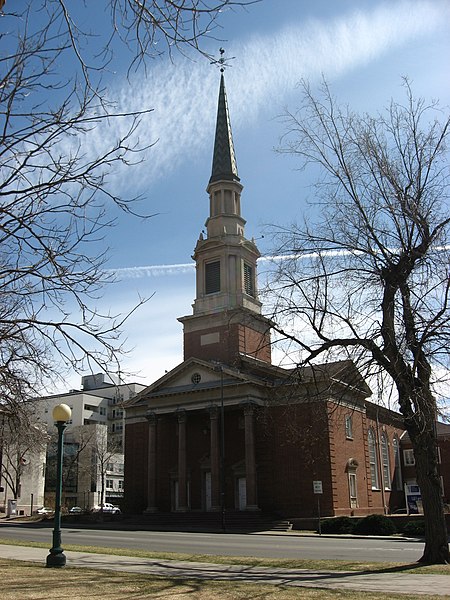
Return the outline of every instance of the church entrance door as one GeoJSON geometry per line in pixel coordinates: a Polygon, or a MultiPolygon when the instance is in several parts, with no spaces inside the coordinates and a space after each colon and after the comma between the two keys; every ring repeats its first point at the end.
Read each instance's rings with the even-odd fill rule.
{"type": "Polygon", "coordinates": [[[245,510],[247,505],[246,483],[246,479],[245,477],[241,477],[237,479],[238,505],[238,509],[241,510],[245,510]]]}
{"type": "Polygon", "coordinates": [[[211,473],[212,472],[208,471],[204,473],[204,485],[205,503],[205,507],[207,511],[210,511],[212,507],[211,483],[211,473]]]}

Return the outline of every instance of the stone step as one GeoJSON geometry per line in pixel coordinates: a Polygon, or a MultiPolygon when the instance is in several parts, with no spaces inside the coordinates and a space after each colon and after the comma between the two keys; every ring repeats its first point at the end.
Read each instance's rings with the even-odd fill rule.
{"type": "Polygon", "coordinates": [[[226,511],[223,516],[223,521],[221,512],[200,512],[188,511],[190,512],[156,513],[142,515],[139,519],[139,523],[149,529],[154,529],[196,531],[221,531],[224,529],[233,531],[263,531],[267,530],[282,531],[288,531],[291,527],[290,521],[284,520],[276,519],[271,515],[264,514],[258,511],[226,511]]]}

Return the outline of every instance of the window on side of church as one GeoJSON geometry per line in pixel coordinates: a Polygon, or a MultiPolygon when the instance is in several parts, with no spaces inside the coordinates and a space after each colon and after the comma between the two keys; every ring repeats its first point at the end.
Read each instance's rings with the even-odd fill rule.
{"type": "Polygon", "coordinates": [[[384,489],[389,490],[391,485],[390,476],[389,448],[388,444],[388,440],[387,436],[384,431],[381,436],[381,451],[382,461],[383,477],[384,489]]]}
{"type": "Polygon", "coordinates": [[[244,290],[247,295],[254,297],[255,295],[254,272],[254,270],[252,266],[244,262],[244,290]]]}
{"type": "Polygon", "coordinates": [[[220,292],[221,287],[220,282],[220,261],[213,261],[205,264],[205,294],[211,294],[215,293],[220,292]]]}
{"type": "Polygon", "coordinates": [[[350,415],[346,415],[345,418],[345,434],[347,439],[353,439],[352,422],[352,416],[350,415]]]}
{"type": "Polygon", "coordinates": [[[371,478],[371,485],[372,489],[379,489],[378,463],[377,457],[377,453],[375,437],[374,432],[371,427],[368,431],[368,440],[369,458],[371,478]]]}
{"type": "Polygon", "coordinates": [[[394,472],[392,481],[392,485],[394,489],[398,490],[402,490],[402,475],[401,471],[400,450],[400,446],[398,437],[394,436],[393,440],[394,460],[394,472]]]}
{"type": "Polygon", "coordinates": [[[356,471],[351,470],[348,474],[349,484],[350,506],[352,508],[357,508],[358,506],[357,489],[357,482],[356,471]]]}

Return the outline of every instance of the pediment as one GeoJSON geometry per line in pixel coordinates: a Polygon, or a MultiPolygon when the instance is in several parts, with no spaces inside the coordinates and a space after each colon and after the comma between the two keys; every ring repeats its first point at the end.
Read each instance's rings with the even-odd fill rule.
{"type": "Polygon", "coordinates": [[[191,358],[178,365],[159,379],[139,393],[126,407],[137,406],[144,404],[148,406],[176,405],[208,402],[212,396],[217,396],[222,386],[224,390],[237,389],[247,384],[251,385],[257,383],[252,377],[226,365],[216,365],[199,359],[191,358]]]}

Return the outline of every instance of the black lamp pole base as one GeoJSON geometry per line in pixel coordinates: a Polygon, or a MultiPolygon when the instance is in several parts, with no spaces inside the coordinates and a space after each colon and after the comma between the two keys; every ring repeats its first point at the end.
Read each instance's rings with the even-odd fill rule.
{"type": "Polygon", "coordinates": [[[50,550],[50,554],[47,556],[46,563],[46,567],[64,567],[66,564],[66,557],[62,551],[57,553],[52,553],[50,550]]]}

